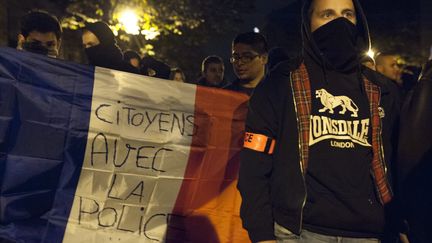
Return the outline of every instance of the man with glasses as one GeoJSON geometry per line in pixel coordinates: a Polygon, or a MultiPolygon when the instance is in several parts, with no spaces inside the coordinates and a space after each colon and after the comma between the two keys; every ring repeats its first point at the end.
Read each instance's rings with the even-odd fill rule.
{"type": "Polygon", "coordinates": [[[232,45],[232,55],[229,61],[232,63],[235,74],[238,78],[232,83],[224,88],[237,91],[251,95],[254,89],[264,77],[268,56],[268,50],[267,43],[263,35],[253,32],[248,32],[237,35],[234,39],[232,45]]]}

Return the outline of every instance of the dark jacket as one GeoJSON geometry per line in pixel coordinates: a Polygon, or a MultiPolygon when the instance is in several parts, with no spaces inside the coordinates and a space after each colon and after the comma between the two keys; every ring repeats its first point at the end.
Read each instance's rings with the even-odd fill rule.
{"type": "Polygon", "coordinates": [[[401,217],[407,221],[408,224],[407,233],[411,243],[421,243],[432,242],[432,233],[430,229],[430,222],[432,215],[432,195],[430,191],[432,187],[432,179],[431,175],[432,169],[432,100],[432,61],[429,61],[424,68],[422,76],[419,82],[409,94],[406,99],[401,113],[400,136],[398,151],[398,161],[397,165],[399,188],[396,195],[397,200],[400,204],[399,212],[401,212],[401,217]]]}
{"type": "Polygon", "coordinates": [[[239,79],[235,79],[234,81],[222,87],[224,89],[230,90],[246,94],[249,96],[251,96],[255,88],[246,88],[241,85],[241,81],[239,79]]]}
{"type": "Polygon", "coordinates": [[[130,63],[123,61],[123,56],[121,51],[117,45],[98,44],[98,45],[91,47],[85,49],[86,54],[90,65],[102,67],[132,73],[139,74],[139,70],[131,65],[130,63]]]}
{"type": "MultiPolygon", "coordinates": [[[[298,96],[304,95],[310,99],[310,87],[303,81],[309,79],[303,64],[294,71],[288,62],[283,62],[259,84],[250,100],[248,117],[246,123],[246,132],[261,134],[276,140],[276,146],[272,155],[244,148],[241,155],[241,162],[238,186],[242,196],[241,216],[243,221],[243,225],[248,231],[250,237],[253,242],[274,239],[274,221],[296,234],[300,234],[302,227],[302,214],[307,194],[304,176],[307,168],[308,144],[304,142],[308,137],[309,120],[307,99],[299,100],[298,96]]],[[[381,79],[373,72],[364,70],[361,74],[359,65],[359,74],[363,76],[364,82],[371,107],[371,120],[375,120],[375,134],[372,140],[379,141],[373,146],[374,158],[371,167],[376,162],[379,169],[374,171],[382,176],[379,180],[375,179],[378,195],[383,203],[391,200],[390,162],[394,154],[392,141],[398,117],[400,104],[398,98],[394,95],[395,88],[394,84],[381,79]],[[385,114],[378,114],[378,106],[384,109],[385,114]],[[385,186],[387,190],[379,190],[381,186],[385,186]],[[384,116],[381,120],[378,115],[384,116]]],[[[304,51],[310,53],[317,53],[317,46],[310,42],[309,25],[309,20],[305,18],[303,25],[304,51]]],[[[369,36],[365,19],[358,2],[354,0],[359,20],[357,26],[366,39],[365,46],[369,46],[369,36]]],[[[330,68],[325,58],[315,55],[317,62],[321,63],[323,70],[330,68]]],[[[306,1],[304,12],[306,17],[310,1],[306,1]]]]}

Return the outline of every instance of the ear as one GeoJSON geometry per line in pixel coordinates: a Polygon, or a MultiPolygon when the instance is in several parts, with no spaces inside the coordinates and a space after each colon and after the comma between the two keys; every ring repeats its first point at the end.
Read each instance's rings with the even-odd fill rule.
{"type": "Polygon", "coordinates": [[[24,41],[25,43],[25,38],[22,34],[18,34],[17,39],[17,48],[18,50],[22,50],[24,48],[22,48],[24,41]]]}

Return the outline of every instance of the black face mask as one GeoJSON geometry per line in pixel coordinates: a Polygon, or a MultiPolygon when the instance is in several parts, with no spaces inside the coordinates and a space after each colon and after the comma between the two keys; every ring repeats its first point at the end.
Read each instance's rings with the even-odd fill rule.
{"type": "Polygon", "coordinates": [[[316,44],[324,58],[325,62],[332,68],[339,71],[348,71],[358,66],[360,52],[358,51],[359,36],[356,25],[355,25],[346,18],[340,17],[322,26],[313,32],[312,36],[316,44]]]}
{"type": "Polygon", "coordinates": [[[33,53],[40,54],[52,57],[57,57],[58,55],[58,53],[56,49],[54,48],[49,48],[43,45],[39,42],[31,41],[27,41],[22,44],[22,49],[33,53]]]}
{"type": "Polygon", "coordinates": [[[122,54],[120,50],[114,45],[110,45],[98,44],[98,45],[87,48],[85,50],[88,60],[91,65],[115,69],[118,68],[119,63],[121,63],[122,59],[122,54]]]}

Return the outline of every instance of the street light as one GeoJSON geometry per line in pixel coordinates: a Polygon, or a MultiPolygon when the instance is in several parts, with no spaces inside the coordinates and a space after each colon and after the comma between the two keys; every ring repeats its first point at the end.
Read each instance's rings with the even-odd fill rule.
{"type": "Polygon", "coordinates": [[[118,18],[121,25],[123,26],[126,33],[134,35],[138,35],[140,33],[139,20],[139,19],[136,13],[132,10],[124,10],[124,11],[120,13],[119,18],[118,18]]]}
{"type": "Polygon", "coordinates": [[[373,49],[369,49],[366,53],[366,55],[370,57],[374,60],[376,52],[375,54],[375,51],[373,49]]]}

